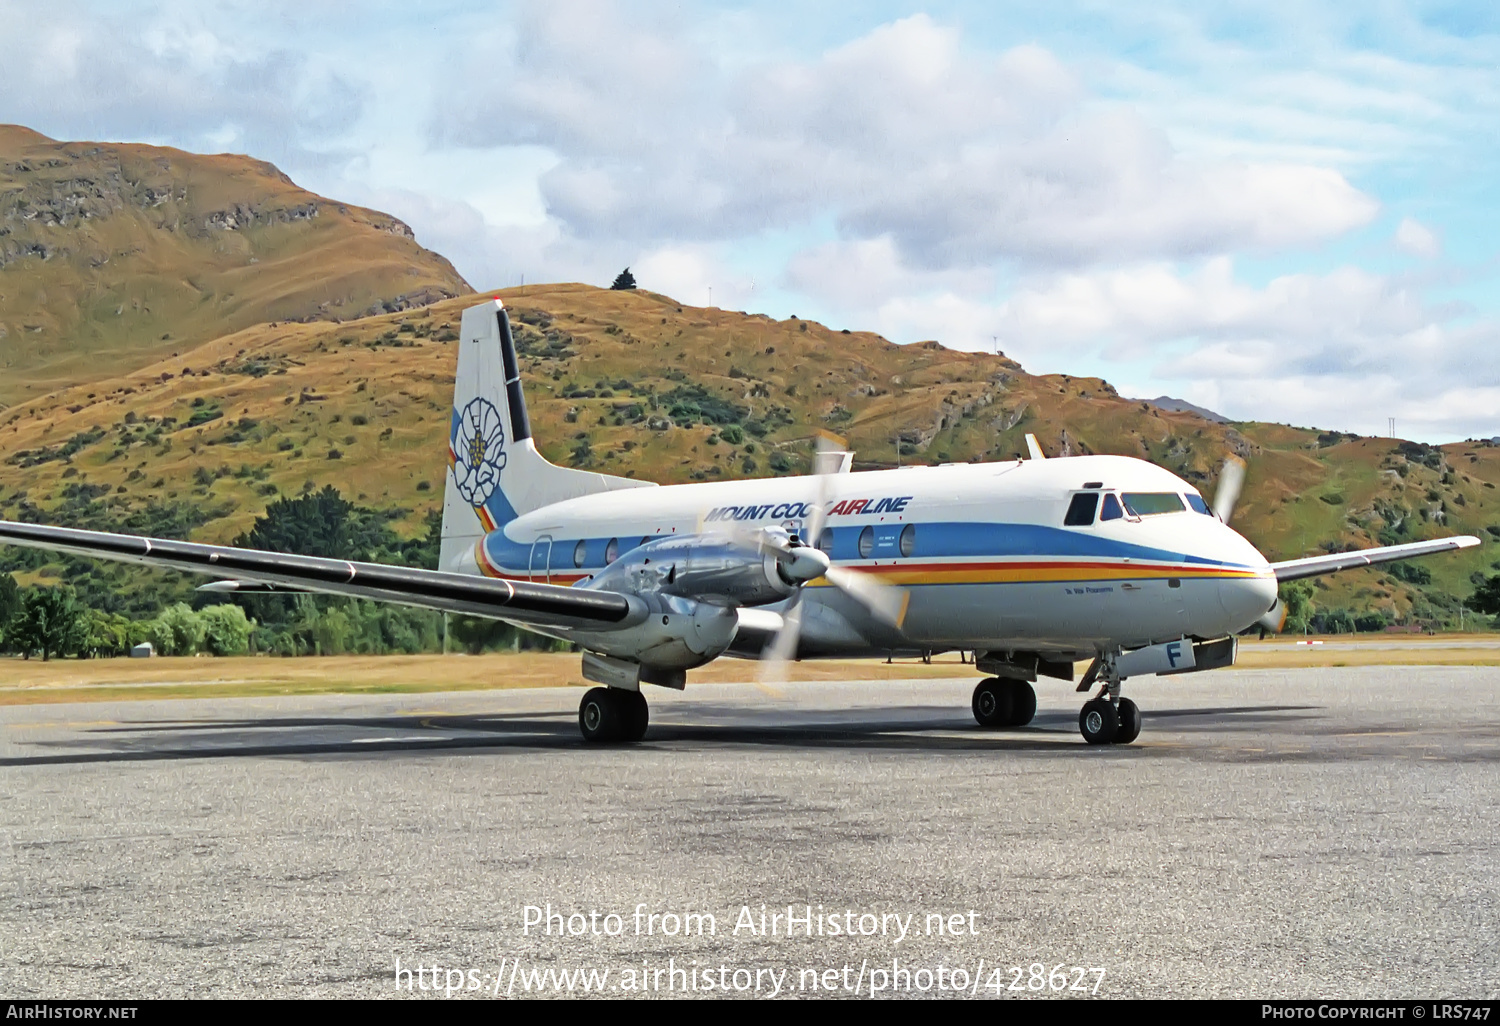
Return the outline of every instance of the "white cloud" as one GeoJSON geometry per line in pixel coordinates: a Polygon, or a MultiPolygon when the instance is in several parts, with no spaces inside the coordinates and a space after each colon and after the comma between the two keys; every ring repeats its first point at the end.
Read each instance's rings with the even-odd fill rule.
{"type": "Polygon", "coordinates": [[[849,241],[888,237],[908,265],[942,271],[1008,260],[1064,266],[1146,258],[1179,258],[1237,250],[1268,251],[1314,243],[1370,222],[1378,205],[1334,170],[1307,165],[1183,160],[1161,133],[1126,108],[1091,103],[1074,75],[1047,50],[1029,44],[997,55],[970,53],[956,30],[919,15],[893,22],[808,60],[715,65],[700,51],[689,29],[600,3],[533,6],[514,33],[499,30],[475,39],[461,78],[483,83],[464,105],[448,105],[435,117],[441,139],[475,145],[541,144],[560,159],[540,182],[549,213],[578,238],[646,243],[713,242],[830,217],[849,241]]]}
{"type": "Polygon", "coordinates": [[[1398,247],[1409,254],[1425,259],[1431,259],[1440,255],[1442,248],[1441,243],[1436,233],[1411,217],[1404,217],[1398,226],[1395,235],[1395,241],[1398,247]]]}
{"type": "Polygon", "coordinates": [[[783,278],[789,288],[849,311],[876,310],[895,297],[949,292],[968,297],[992,295],[995,285],[995,273],[987,267],[957,268],[939,272],[912,266],[904,261],[893,237],[888,234],[876,238],[824,243],[794,254],[783,278]]]}
{"type": "Polygon", "coordinates": [[[940,285],[928,294],[895,294],[876,302],[870,315],[882,334],[901,342],[933,337],[958,348],[989,351],[993,343],[1034,372],[1090,373],[1130,383],[1138,394],[1173,394],[1234,417],[1311,424],[1370,433],[1383,430],[1386,416],[1396,416],[1408,437],[1445,438],[1500,434],[1500,407],[1484,404],[1500,385],[1500,365],[1473,357],[1500,342],[1500,323],[1465,321],[1466,307],[1425,302],[1404,278],[1344,267],[1325,274],[1286,274],[1257,287],[1238,280],[1232,260],[1220,256],[1184,272],[1166,264],[1144,264],[1106,271],[1058,273],[1024,280],[1002,301],[940,285]]]}
{"type": "Polygon", "coordinates": [[[292,46],[243,45],[228,23],[215,29],[199,19],[206,13],[188,6],[166,8],[96,7],[68,0],[42,5],[16,0],[0,0],[0,107],[6,118],[59,138],[160,141],[196,149],[236,149],[269,160],[314,166],[327,159],[330,137],[355,123],[365,98],[355,80],[320,66],[292,46]]]}
{"type": "Polygon", "coordinates": [[[632,265],[632,271],[640,287],[663,293],[685,303],[729,309],[753,308],[757,284],[752,276],[729,268],[714,247],[684,245],[660,248],[644,254],[632,265]]]}

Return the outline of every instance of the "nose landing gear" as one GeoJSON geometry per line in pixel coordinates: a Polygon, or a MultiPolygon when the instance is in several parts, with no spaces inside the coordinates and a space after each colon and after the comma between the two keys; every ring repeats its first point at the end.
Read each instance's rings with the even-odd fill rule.
{"type": "Polygon", "coordinates": [[[1090,745],[1118,744],[1130,744],[1138,738],[1142,728],[1142,718],[1138,706],[1132,701],[1120,695],[1121,680],[1112,661],[1096,660],[1078,689],[1083,691],[1100,676],[1105,676],[1105,682],[1098,695],[1083,706],[1079,718],[1080,733],[1090,745]]]}

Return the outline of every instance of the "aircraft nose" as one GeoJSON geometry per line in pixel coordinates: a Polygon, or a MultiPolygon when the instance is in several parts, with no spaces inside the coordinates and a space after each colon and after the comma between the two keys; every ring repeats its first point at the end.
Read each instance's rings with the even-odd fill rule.
{"type": "Polygon", "coordinates": [[[1278,597],[1278,584],[1273,574],[1220,581],[1218,590],[1220,603],[1229,621],[1231,631],[1239,631],[1254,623],[1270,609],[1278,597]]]}

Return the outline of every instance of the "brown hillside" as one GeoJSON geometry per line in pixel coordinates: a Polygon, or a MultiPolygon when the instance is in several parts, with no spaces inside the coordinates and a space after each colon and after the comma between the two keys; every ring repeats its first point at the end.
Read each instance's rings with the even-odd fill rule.
{"type": "Polygon", "coordinates": [[[408,226],[388,215],[332,201],[300,189],[271,164],[238,155],[197,155],[153,146],[54,141],[22,127],[0,125],[0,408],[61,387],[123,374],[250,325],[282,320],[345,319],[406,307],[470,291],[446,259],[417,245],[408,226]]]}
{"type": "MultiPolygon", "coordinates": [[[[672,483],[806,471],[811,432],[822,427],[848,436],[859,457],[855,467],[1014,458],[1034,431],[1049,453],[1113,452],[1150,458],[1201,483],[1207,495],[1226,453],[1246,454],[1251,470],[1235,524],[1274,559],[1379,542],[1392,530],[1403,540],[1500,526],[1500,448],[1483,445],[1424,446],[1265,424],[1221,424],[1122,398],[1100,379],[1030,375],[1005,357],[952,351],[932,342],[898,347],[870,333],[839,331],[814,323],[684,306],[662,295],[549,284],[502,291],[516,321],[533,423],[541,450],[557,462],[672,483]]],[[[57,391],[0,415],[0,515],[60,520],[91,499],[116,520],[158,505],[191,505],[210,518],[193,536],[224,541],[243,531],[273,497],[329,482],[368,506],[405,508],[408,530],[440,502],[459,315],[476,297],[466,296],[427,307],[340,324],[290,323],[254,326],[122,376],[57,391]]],[[[1369,570],[1328,579],[1318,603],[1408,612],[1424,595],[1384,572],[1369,570]]],[[[1432,595],[1468,596],[1469,576],[1497,558],[1487,547],[1423,562],[1433,575],[1432,595]]]]}

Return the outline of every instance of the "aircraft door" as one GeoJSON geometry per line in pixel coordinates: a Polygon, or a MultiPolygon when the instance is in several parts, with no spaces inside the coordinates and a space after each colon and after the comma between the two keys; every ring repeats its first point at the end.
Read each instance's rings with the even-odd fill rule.
{"type": "Polygon", "coordinates": [[[552,546],[552,536],[542,536],[533,543],[530,554],[529,573],[530,579],[534,581],[540,579],[545,582],[550,582],[550,561],[552,546]]]}

